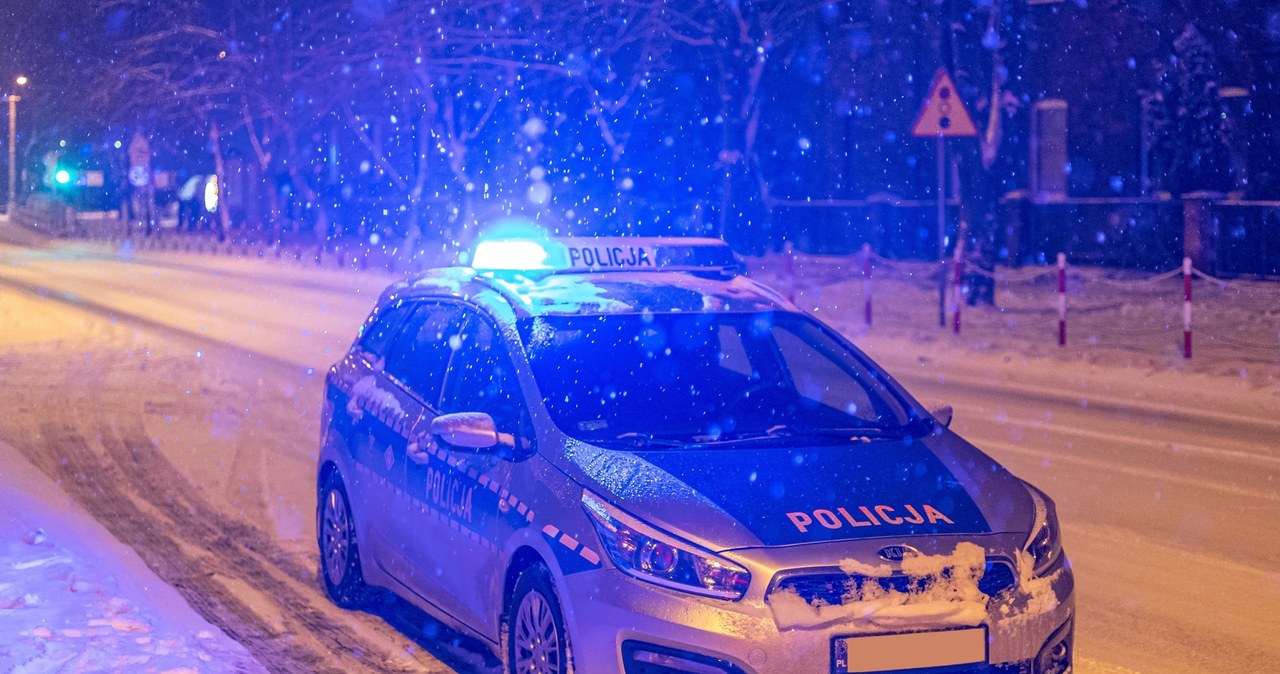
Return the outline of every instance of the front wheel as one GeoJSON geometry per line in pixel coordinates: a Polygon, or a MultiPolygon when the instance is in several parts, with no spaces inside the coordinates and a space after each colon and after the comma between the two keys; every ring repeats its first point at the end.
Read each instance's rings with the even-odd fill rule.
{"type": "Polygon", "coordinates": [[[521,573],[514,587],[510,614],[507,621],[508,674],[571,674],[573,670],[568,638],[560,604],[553,587],[549,570],[543,564],[535,564],[521,573]]]}
{"type": "Polygon", "coordinates": [[[318,523],[319,527],[318,536],[321,575],[328,595],[338,605],[344,608],[357,608],[365,602],[366,588],[361,573],[354,521],[352,517],[346,490],[338,473],[334,470],[326,480],[319,493],[321,511],[318,523]]]}

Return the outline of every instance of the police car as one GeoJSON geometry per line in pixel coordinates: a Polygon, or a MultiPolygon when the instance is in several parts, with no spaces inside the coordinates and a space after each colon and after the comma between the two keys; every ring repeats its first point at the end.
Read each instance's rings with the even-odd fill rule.
{"type": "Polygon", "coordinates": [[[368,585],[388,588],[442,621],[490,644],[511,673],[722,674],[892,672],[1069,672],[1073,647],[1073,583],[1052,501],[948,429],[950,412],[930,412],[856,347],[764,286],[742,275],[737,256],[720,240],[674,238],[563,239],[507,236],[482,240],[465,266],[425,272],[386,289],[347,355],[328,372],[318,479],[317,527],[323,583],[337,605],[358,607],[368,585]]]}

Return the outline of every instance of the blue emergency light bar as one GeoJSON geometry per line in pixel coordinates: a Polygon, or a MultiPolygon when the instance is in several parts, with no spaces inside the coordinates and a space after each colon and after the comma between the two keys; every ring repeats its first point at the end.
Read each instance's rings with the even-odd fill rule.
{"type": "Polygon", "coordinates": [[[687,272],[735,274],[741,271],[741,262],[733,251],[723,240],[707,238],[661,237],[598,237],[592,238],[503,238],[480,241],[475,248],[471,266],[480,272],[502,272],[526,274],[614,272],[625,271],[683,271],[687,272]]]}

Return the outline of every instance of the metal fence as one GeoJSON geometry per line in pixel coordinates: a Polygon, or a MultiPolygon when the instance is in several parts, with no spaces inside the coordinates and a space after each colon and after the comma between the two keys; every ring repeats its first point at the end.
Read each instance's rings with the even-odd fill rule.
{"type": "MultiPolygon", "coordinates": [[[[1000,199],[998,243],[1000,262],[1011,266],[1051,263],[1061,251],[1074,263],[1145,270],[1162,270],[1183,259],[1186,221],[1184,200],[1166,194],[1152,197],[1114,197],[1038,200],[1016,191],[1000,199]]],[[[860,200],[774,200],[769,204],[774,227],[803,251],[820,254],[852,254],[867,242],[882,256],[900,259],[937,259],[936,201],[905,200],[886,195],[860,200]]],[[[1211,244],[1211,253],[1199,264],[1209,273],[1232,276],[1245,275],[1280,276],[1280,201],[1245,201],[1218,196],[1207,202],[1209,218],[1196,226],[1210,228],[1198,238],[1211,244]]],[[[958,205],[953,199],[946,204],[947,221],[953,232],[958,205]]]]}
{"type": "Polygon", "coordinates": [[[75,211],[55,200],[37,194],[30,196],[25,204],[10,207],[10,217],[17,223],[48,236],[59,237],[68,237],[80,235],[75,211]]]}
{"type": "MultiPolygon", "coordinates": [[[[1217,275],[1280,276],[1280,201],[1244,200],[1205,196],[1128,198],[1070,198],[1050,201],[1033,199],[1014,191],[1000,200],[999,262],[1012,266],[1050,263],[1063,251],[1073,263],[1159,271],[1191,254],[1205,272],[1217,275]],[[1187,252],[1183,238],[1194,234],[1195,252],[1187,252]]],[[[861,200],[772,200],[769,205],[774,231],[806,253],[848,255],[868,242],[877,253],[889,258],[931,260],[937,257],[937,201],[899,199],[891,195],[877,195],[861,200]]],[[[50,236],[117,239],[142,235],[138,223],[131,224],[111,214],[77,213],[54,200],[34,196],[14,212],[15,221],[50,236]]],[[[231,234],[237,241],[274,241],[267,231],[237,230],[231,234]]],[[[953,229],[959,205],[954,199],[945,204],[947,220],[953,229]]]]}
{"type": "Polygon", "coordinates": [[[1225,200],[1212,203],[1211,212],[1214,217],[1217,230],[1216,273],[1280,276],[1280,201],[1260,201],[1225,200]]]}
{"type": "Polygon", "coordinates": [[[1045,264],[1054,261],[1058,252],[1065,252],[1072,262],[1103,266],[1152,270],[1163,269],[1183,257],[1182,202],[1168,198],[1068,198],[1050,201],[1034,201],[1019,193],[1011,193],[1000,200],[1004,229],[1005,259],[1010,265],[1045,264]]]}
{"type": "MultiPolygon", "coordinates": [[[[856,200],[823,199],[819,200],[771,200],[769,206],[774,227],[784,233],[785,240],[795,243],[798,248],[811,253],[839,255],[854,253],[866,242],[883,255],[903,259],[936,259],[938,253],[937,230],[937,201],[901,199],[891,195],[874,195],[866,199],[856,200]]],[[[954,198],[945,204],[948,222],[954,222],[959,204],[954,198]]]]}

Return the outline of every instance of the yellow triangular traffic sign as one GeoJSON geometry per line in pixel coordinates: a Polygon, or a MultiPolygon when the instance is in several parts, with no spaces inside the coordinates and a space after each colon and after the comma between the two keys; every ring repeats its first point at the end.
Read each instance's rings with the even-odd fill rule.
{"type": "Polygon", "coordinates": [[[951,137],[971,137],[977,135],[977,130],[945,68],[938,68],[931,84],[928,97],[912,128],[912,135],[922,137],[938,136],[951,137]]]}

